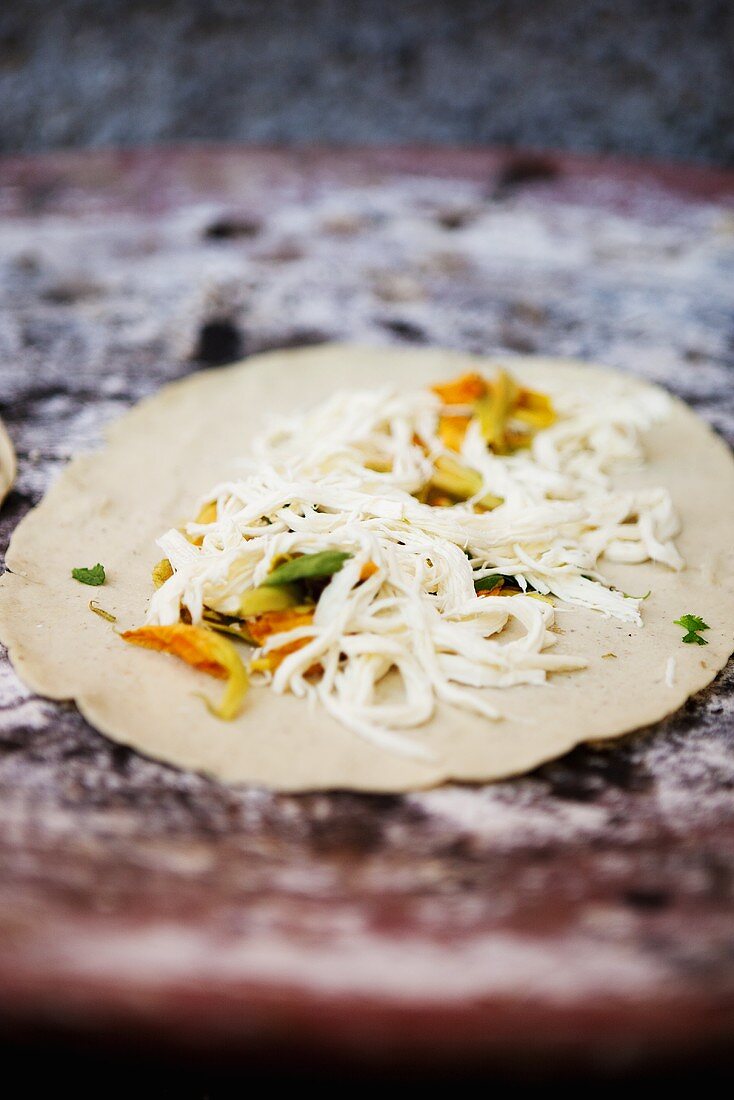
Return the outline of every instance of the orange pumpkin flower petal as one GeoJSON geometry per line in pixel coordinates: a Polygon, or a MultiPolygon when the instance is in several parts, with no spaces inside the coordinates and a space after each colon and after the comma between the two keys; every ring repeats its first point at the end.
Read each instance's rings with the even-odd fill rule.
{"type": "Polygon", "coordinates": [[[224,720],[231,720],[239,713],[243,699],[248,687],[248,677],[247,672],[233,644],[218,634],[206,628],[182,623],[166,626],[148,626],[121,633],[122,639],[131,644],[167,653],[177,657],[198,670],[228,682],[222,701],[218,707],[206,700],[209,709],[218,717],[224,720]]]}

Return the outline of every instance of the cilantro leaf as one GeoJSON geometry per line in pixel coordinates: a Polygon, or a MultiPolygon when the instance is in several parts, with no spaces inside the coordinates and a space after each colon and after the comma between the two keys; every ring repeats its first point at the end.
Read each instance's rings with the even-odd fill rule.
{"type": "Polygon", "coordinates": [[[71,574],[74,579],[86,585],[97,586],[104,584],[106,578],[104,566],[100,563],[98,563],[91,568],[81,567],[72,569],[71,574]]]}
{"type": "Polygon", "coordinates": [[[686,632],[682,639],[683,643],[690,644],[705,645],[709,643],[697,632],[710,629],[703,619],[696,615],[690,614],[684,614],[679,619],[674,620],[675,624],[681,626],[686,632]]]}
{"type": "Polygon", "coordinates": [[[676,625],[679,625],[688,631],[699,631],[709,629],[709,625],[705,623],[703,619],[698,616],[691,614],[685,614],[679,619],[674,621],[676,625]]]}
{"type": "Polygon", "coordinates": [[[340,570],[346,560],[353,556],[347,552],[328,550],[311,554],[305,554],[277,566],[262,582],[264,586],[278,586],[292,583],[296,581],[329,577],[340,570]]]}

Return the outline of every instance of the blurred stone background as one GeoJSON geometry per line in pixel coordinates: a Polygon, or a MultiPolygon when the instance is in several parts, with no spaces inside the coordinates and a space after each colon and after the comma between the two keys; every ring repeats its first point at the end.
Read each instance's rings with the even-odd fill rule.
{"type": "Polygon", "coordinates": [[[8,0],[0,11],[0,152],[79,146],[110,146],[199,140],[256,143],[427,143],[531,145],[729,164],[734,163],[734,5],[723,0],[381,0],[8,0]]]}

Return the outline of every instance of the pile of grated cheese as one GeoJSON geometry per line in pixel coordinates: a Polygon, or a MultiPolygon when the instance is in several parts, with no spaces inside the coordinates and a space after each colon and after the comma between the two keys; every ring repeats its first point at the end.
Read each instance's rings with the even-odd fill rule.
{"type": "Polygon", "coordinates": [[[158,541],[174,572],[152,598],[147,622],[160,625],[177,623],[183,607],[197,625],[207,609],[236,616],[244,591],[261,584],[282,556],[340,549],[352,555],[324,587],[310,624],[270,636],[255,657],[298,642],[271,673],[262,675],[273,691],[316,700],[350,731],[385,749],[420,758],[430,755],[418,740],[400,733],[429,721],[439,700],[492,719],[502,715],[497,693],[480,690],[544,683],[550,673],[584,668],[584,657],[554,654],[556,605],[587,609],[639,626],[641,600],[626,596],[604,580],[602,560],[636,563],[652,560],[677,570],[684,565],[672,541],[679,526],[667,490],[614,491],[609,476],[624,467],[644,463],[640,434],[667,414],[668,400],[662,392],[632,388],[621,380],[596,381],[592,387],[551,392],[557,422],[534,435],[530,448],[503,456],[491,452],[473,419],[461,444],[460,461],[482,475],[481,493],[452,507],[434,507],[415,499],[445,448],[439,433],[440,397],[427,390],[399,394],[388,389],[338,392],[312,411],[272,422],[254,442],[237,479],[220,483],[203,499],[216,502],[216,520],[166,532],[158,541]],[[498,572],[535,591],[495,599],[475,594],[476,579],[498,572]],[[504,499],[493,511],[476,511],[473,504],[488,492],[504,499]],[[377,568],[363,579],[367,562],[377,568]]]}

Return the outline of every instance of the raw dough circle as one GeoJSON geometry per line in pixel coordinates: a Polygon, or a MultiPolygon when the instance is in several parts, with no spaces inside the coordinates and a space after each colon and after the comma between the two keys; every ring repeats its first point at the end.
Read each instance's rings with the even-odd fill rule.
{"type": "MultiPolygon", "coordinates": [[[[251,783],[288,791],[341,788],[388,792],[424,788],[446,780],[483,781],[522,773],[584,741],[615,737],[663,718],[713,679],[734,648],[734,461],[726,445],[682,403],[674,400],[670,416],[644,436],[648,467],[617,480],[625,486],[664,485],[670,490],[684,526],[676,544],[689,565],[679,575],[660,565],[604,565],[604,573],[624,591],[653,591],[643,606],[643,629],[574,608],[557,616],[564,631],[555,650],[581,653],[589,659],[588,670],[551,676],[548,684],[487,692],[507,717],[495,722],[441,705],[430,723],[411,732],[435,750],[439,763],[429,764],[387,753],[363,741],[321,711],[297,699],[254,687],[238,720],[224,724],[208,714],[196,692],[211,690],[211,680],[174,659],[123,644],[110,624],[88,611],[90,595],[118,618],[118,629],[141,624],[151,589],[151,568],[157,559],[156,536],[189,518],[197,498],[225,476],[267,414],[292,411],[324,400],[335,388],[416,387],[472,369],[493,369],[498,364],[447,351],[378,349],[332,345],[263,355],[223,369],[197,374],[164,388],[113,424],[103,450],[73,460],[40,504],[19,524],[8,553],[9,572],[0,581],[0,634],[22,679],[45,697],[75,700],[83,714],[101,732],[154,758],[234,783],[251,783]],[[672,620],[690,611],[710,623],[706,647],[681,644],[681,630],[672,620]],[[91,590],[69,579],[72,566],[104,563],[108,579],[104,587],[91,590]],[[675,655],[674,686],[666,685],[666,662],[675,655]]],[[[601,388],[619,375],[577,362],[545,359],[511,359],[506,365],[523,382],[542,391],[578,384],[601,388]]],[[[647,383],[626,379],[632,390],[647,383]]]]}

